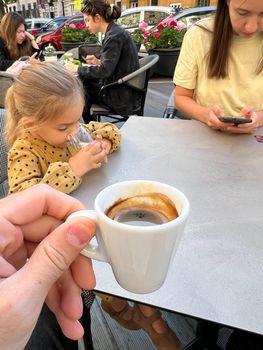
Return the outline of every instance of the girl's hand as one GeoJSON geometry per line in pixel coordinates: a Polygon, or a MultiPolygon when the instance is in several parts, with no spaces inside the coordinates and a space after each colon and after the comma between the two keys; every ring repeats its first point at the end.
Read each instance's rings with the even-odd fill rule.
{"type": "Polygon", "coordinates": [[[107,156],[110,152],[112,147],[112,142],[108,139],[104,138],[103,139],[101,135],[97,135],[95,139],[95,140],[100,141],[103,149],[105,149],[107,156]]]}
{"type": "Polygon", "coordinates": [[[107,163],[107,157],[105,149],[102,146],[100,141],[95,140],[87,145],[79,151],[79,152],[69,159],[69,164],[72,169],[78,177],[82,176],[90,170],[100,168],[102,163],[103,162],[107,163]]]}

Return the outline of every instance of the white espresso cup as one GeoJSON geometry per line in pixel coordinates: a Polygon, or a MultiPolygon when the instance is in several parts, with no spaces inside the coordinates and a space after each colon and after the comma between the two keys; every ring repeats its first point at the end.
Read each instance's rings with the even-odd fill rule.
{"type": "Polygon", "coordinates": [[[164,282],[171,262],[172,261],[185,227],[186,220],[189,214],[190,206],[187,198],[181,191],[169,185],[155,181],[139,180],[127,181],[117,183],[103,189],[97,196],[95,200],[95,210],[82,210],[71,214],[68,219],[76,217],[87,217],[93,219],[97,224],[96,239],[98,244],[89,243],[85,249],[80,252],[84,255],[93,259],[109,263],[117,281],[123,288],[134,293],[150,293],[160,288],[164,282]],[[178,217],[165,223],[159,224],[152,224],[149,226],[142,226],[136,222],[131,224],[116,221],[108,217],[105,213],[112,205],[122,199],[150,193],[160,193],[168,197],[175,207],[178,213],[178,217]]]}

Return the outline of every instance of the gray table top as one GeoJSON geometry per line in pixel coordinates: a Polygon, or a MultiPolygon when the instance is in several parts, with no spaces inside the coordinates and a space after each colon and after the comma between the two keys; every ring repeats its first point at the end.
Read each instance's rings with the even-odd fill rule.
{"type": "MultiPolygon", "coordinates": [[[[258,143],[253,135],[232,135],[213,130],[199,122],[142,117],[131,117],[122,128],[123,139],[120,150],[110,156],[109,164],[96,171],[91,172],[84,177],[82,185],[72,195],[80,199],[88,208],[92,208],[96,194],[106,186],[123,180],[140,179],[156,180],[170,184],[184,192],[190,201],[191,211],[184,235],[165,282],[158,291],[145,295],[133,294],[122,289],[117,283],[108,264],[94,261],[94,268],[97,280],[96,289],[102,291],[160,307],[166,309],[263,334],[263,298],[262,293],[263,279],[263,195],[260,190],[263,171],[263,143],[258,143]]],[[[263,134],[262,129],[257,132],[263,134]]]]}

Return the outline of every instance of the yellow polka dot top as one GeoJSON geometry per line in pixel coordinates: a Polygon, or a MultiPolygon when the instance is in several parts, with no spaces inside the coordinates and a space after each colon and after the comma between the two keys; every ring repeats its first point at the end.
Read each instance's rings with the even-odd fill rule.
{"type": "MultiPolygon", "coordinates": [[[[68,160],[76,151],[67,147],[63,148],[52,146],[46,142],[32,136],[29,132],[24,130],[8,152],[8,171],[9,193],[17,192],[39,183],[45,183],[58,190],[65,193],[70,193],[76,189],[80,184],[82,180],[72,170],[69,165],[68,160]]],[[[94,138],[98,135],[108,139],[112,142],[112,147],[111,152],[118,149],[120,144],[121,136],[120,130],[114,125],[110,123],[91,122],[86,125],[80,125],[94,138]]]]}

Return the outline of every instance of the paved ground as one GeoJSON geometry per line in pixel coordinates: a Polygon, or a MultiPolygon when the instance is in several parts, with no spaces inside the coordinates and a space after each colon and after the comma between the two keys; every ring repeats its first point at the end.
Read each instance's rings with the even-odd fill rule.
{"type": "Polygon", "coordinates": [[[148,89],[145,106],[144,115],[154,117],[162,117],[165,108],[171,94],[174,88],[174,85],[172,81],[172,77],[164,77],[155,75],[151,78],[148,85],[148,89]]]}

